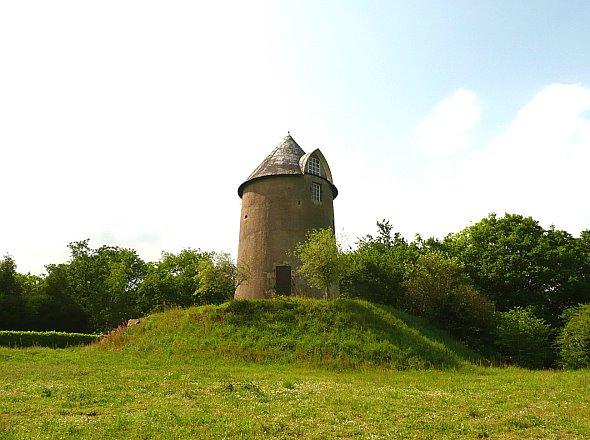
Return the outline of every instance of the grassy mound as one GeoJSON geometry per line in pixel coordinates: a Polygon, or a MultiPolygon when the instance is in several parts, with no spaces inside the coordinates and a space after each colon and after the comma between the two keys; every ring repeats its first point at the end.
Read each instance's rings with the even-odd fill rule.
{"type": "Polygon", "coordinates": [[[140,324],[110,335],[99,344],[99,349],[120,349],[142,354],[152,354],[164,357],[182,358],[188,361],[216,357],[265,363],[298,364],[332,367],[378,366],[395,369],[424,368],[457,368],[467,365],[478,357],[464,346],[420,319],[391,308],[363,301],[342,299],[333,301],[296,298],[278,298],[273,300],[233,301],[217,306],[205,306],[186,309],[173,309],[149,316],[140,324]]]}

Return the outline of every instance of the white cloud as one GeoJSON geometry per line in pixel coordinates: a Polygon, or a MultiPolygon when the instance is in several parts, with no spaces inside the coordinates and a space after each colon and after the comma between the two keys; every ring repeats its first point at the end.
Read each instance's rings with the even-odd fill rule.
{"type": "Polygon", "coordinates": [[[338,182],[341,196],[336,202],[336,225],[347,233],[348,242],[354,242],[354,238],[375,231],[375,221],[384,218],[390,219],[396,229],[410,239],[417,233],[428,236],[442,237],[450,232],[456,232],[492,212],[502,215],[507,212],[533,216],[546,227],[553,224],[574,234],[590,227],[590,114],[590,88],[579,85],[553,84],[544,88],[519,110],[506,130],[492,139],[473,140],[474,148],[460,155],[435,158],[424,165],[421,171],[410,177],[401,177],[380,169],[376,163],[367,162],[367,158],[347,155],[348,160],[339,160],[338,169],[354,169],[355,178],[338,182]]]}
{"type": "Polygon", "coordinates": [[[590,109],[590,89],[579,85],[554,84],[544,88],[528,103],[519,110],[507,131],[488,142],[481,148],[459,157],[438,161],[429,166],[425,173],[426,177],[416,188],[406,187],[407,192],[414,195],[413,199],[421,202],[411,204],[416,230],[438,235],[457,230],[465,225],[467,221],[476,221],[490,212],[512,212],[531,215],[547,225],[551,223],[575,233],[590,226],[590,206],[587,202],[590,191],[590,119],[583,114],[590,109]]]}
{"type": "Polygon", "coordinates": [[[418,141],[427,152],[437,155],[448,155],[462,151],[470,142],[470,131],[480,119],[480,107],[475,92],[459,89],[450,96],[442,100],[434,109],[419,125],[416,130],[418,141]]]}

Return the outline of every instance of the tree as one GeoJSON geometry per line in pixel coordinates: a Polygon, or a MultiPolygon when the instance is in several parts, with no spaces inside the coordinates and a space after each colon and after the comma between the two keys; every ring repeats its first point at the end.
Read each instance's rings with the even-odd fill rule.
{"type": "Polygon", "coordinates": [[[545,231],[533,218],[512,214],[507,214],[500,218],[493,214],[458,233],[447,236],[441,246],[446,254],[457,258],[464,264],[467,272],[477,288],[495,302],[499,310],[506,311],[516,307],[535,306],[545,319],[555,324],[559,316],[567,307],[590,301],[590,234],[583,232],[580,238],[575,238],[566,232],[551,227],[545,231]]]}
{"type": "Polygon", "coordinates": [[[59,272],[57,279],[66,293],[80,308],[87,317],[90,329],[94,331],[103,331],[115,327],[122,322],[137,315],[138,288],[142,281],[146,271],[146,264],[140,259],[135,251],[130,249],[108,246],[102,246],[97,249],[90,248],[87,240],[69,244],[71,255],[69,263],[46,267],[50,277],[53,271],[59,272]]]}
{"type": "Polygon", "coordinates": [[[584,368],[590,368],[590,304],[585,304],[567,310],[565,314],[568,320],[557,340],[559,349],[560,364],[564,367],[569,369],[584,368]]]}
{"type": "Polygon", "coordinates": [[[329,291],[331,287],[339,283],[344,273],[344,255],[332,229],[320,229],[309,232],[305,241],[296,246],[295,253],[301,264],[298,271],[311,286],[323,290],[325,299],[329,298],[329,291]]]}
{"type": "Polygon", "coordinates": [[[89,321],[89,317],[80,303],[75,300],[73,291],[69,279],[69,264],[47,265],[46,268],[48,273],[44,280],[43,297],[39,299],[37,325],[39,330],[55,330],[75,332],[86,332],[91,330],[89,321]]]}
{"type": "Polygon", "coordinates": [[[237,284],[244,280],[239,277],[240,273],[227,253],[212,254],[211,258],[203,259],[199,262],[197,278],[198,286],[194,294],[197,303],[202,304],[218,304],[232,299],[237,284]]]}
{"type": "Polygon", "coordinates": [[[457,258],[445,258],[440,252],[428,252],[419,257],[414,264],[409,264],[403,285],[405,289],[405,300],[402,308],[433,321],[448,329],[453,334],[471,345],[476,345],[489,338],[493,327],[495,310],[491,301],[477,291],[471,284],[469,278],[465,273],[463,264],[457,258]]]}
{"type": "Polygon", "coordinates": [[[402,284],[406,265],[419,257],[418,249],[414,243],[409,243],[398,233],[394,233],[391,225],[387,220],[377,222],[378,233],[376,236],[368,235],[358,241],[356,249],[346,255],[346,269],[341,284],[341,290],[347,296],[363,298],[375,302],[399,306],[403,296],[403,289],[402,284]]]}
{"type": "Polygon", "coordinates": [[[22,294],[22,287],[19,282],[18,275],[16,271],[16,264],[14,260],[11,256],[6,255],[0,262],[0,329],[24,329],[26,326],[25,306],[22,294]]]}
{"type": "Polygon", "coordinates": [[[198,286],[198,268],[201,261],[210,259],[212,254],[193,249],[185,249],[176,254],[164,252],[159,262],[148,264],[146,274],[138,290],[139,307],[141,315],[166,306],[177,306],[186,307],[195,303],[194,294],[198,286]]]}
{"type": "Polygon", "coordinates": [[[550,345],[551,328],[543,319],[536,316],[532,308],[527,308],[517,307],[507,312],[499,313],[499,321],[496,332],[497,332],[496,344],[499,348],[503,356],[510,362],[524,367],[533,368],[542,368],[550,363],[550,345]]]}

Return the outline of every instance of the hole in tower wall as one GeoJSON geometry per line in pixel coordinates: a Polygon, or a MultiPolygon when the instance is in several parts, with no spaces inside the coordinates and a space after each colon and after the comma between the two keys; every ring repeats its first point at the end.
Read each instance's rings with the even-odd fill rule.
{"type": "Polygon", "coordinates": [[[247,219],[248,217],[248,215],[245,215],[244,218],[247,219]]]}
{"type": "Polygon", "coordinates": [[[300,206],[301,205],[301,201],[298,201],[298,205],[300,206]]]}

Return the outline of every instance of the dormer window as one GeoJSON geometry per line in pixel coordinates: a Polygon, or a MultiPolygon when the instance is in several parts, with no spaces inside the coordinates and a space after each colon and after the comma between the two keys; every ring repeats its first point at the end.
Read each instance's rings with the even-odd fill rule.
{"type": "Polygon", "coordinates": [[[315,175],[321,176],[320,167],[320,161],[318,158],[311,156],[308,161],[308,172],[315,175]]]}

